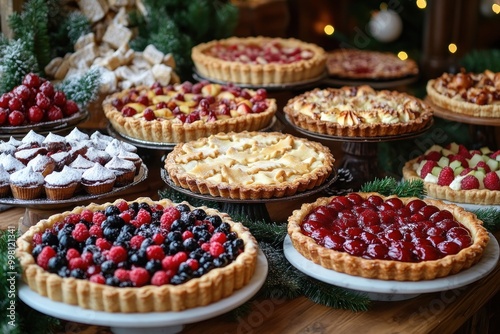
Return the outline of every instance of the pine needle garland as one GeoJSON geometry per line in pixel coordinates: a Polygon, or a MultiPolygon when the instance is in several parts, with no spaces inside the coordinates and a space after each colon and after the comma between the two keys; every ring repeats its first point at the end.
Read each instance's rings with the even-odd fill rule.
{"type": "Polygon", "coordinates": [[[394,178],[390,177],[386,177],[381,179],[376,177],[373,181],[366,182],[361,188],[361,192],[377,192],[385,196],[394,195],[401,197],[422,197],[425,193],[423,182],[422,180],[406,180],[399,182],[394,178]]]}
{"type": "Polygon", "coordinates": [[[22,79],[27,73],[39,71],[38,63],[36,58],[27,42],[21,39],[17,39],[5,44],[0,50],[0,94],[4,93],[9,91],[22,82],[22,79]]]}
{"type": "Polygon", "coordinates": [[[483,226],[488,230],[493,233],[494,233],[500,230],[500,210],[492,208],[488,208],[486,209],[480,209],[472,211],[483,223],[483,226]]]}
{"type": "Polygon", "coordinates": [[[97,68],[92,68],[81,76],[67,78],[64,81],[57,85],[57,88],[61,90],[66,94],[67,98],[72,100],[76,102],[79,106],[81,108],[85,107],[88,103],[96,99],[98,94],[100,83],[100,70],[97,68]]]}

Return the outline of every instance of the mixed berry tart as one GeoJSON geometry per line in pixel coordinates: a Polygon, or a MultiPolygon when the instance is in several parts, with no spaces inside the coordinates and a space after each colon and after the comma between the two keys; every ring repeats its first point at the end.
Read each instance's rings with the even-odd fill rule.
{"type": "Polygon", "coordinates": [[[61,120],[80,112],[80,109],[74,101],[68,99],[63,91],[57,90],[51,82],[33,73],[29,73],[23,79],[22,83],[14,88],[10,91],[0,95],[0,127],[11,127],[35,125],[41,123],[61,120]]]}
{"type": "Polygon", "coordinates": [[[399,135],[419,131],[429,125],[432,120],[432,110],[421,100],[402,92],[383,90],[376,91],[369,86],[348,86],[337,89],[333,88],[315,89],[296,96],[288,101],[283,110],[291,123],[305,130],[321,134],[335,136],[373,137],[399,135]]]}
{"type": "Polygon", "coordinates": [[[435,198],[460,203],[487,205],[500,205],[500,150],[494,151],[487,147],[483,147],[478,150],[470,150],[461,144],[451,143],[444,147],[439,145],[433,145],[422,155],[405,163],[403,170],[404,179],[418,179],[423,180],[427,195],[435,198]]]}
{"type": "Polygon", "coordinates": [[[291,84],[315,79],[321,76],[325,72],[326,52],[316,44],[306,42],[291,38],[260,37],[233,37],[221,40],[216,40],[200,44],[192,48],[191,56],[198,73],[204,77],[213,80],[246,85],[258,85],[291,84]]]}
{"type": "Polygon", "coordinates": [[[449,73],[443,73],[440,77],[428,81],[426,88],[429,100],[433,104],[451,112],[476,117],[491,117],[496,118],[500,117],[500,73],[495,73],[489,70],[479,73],[466,72],[462,70],[461,72],[455,74],[449,73]]]}
{"type": "Polygon", "coordinates": [[[114,94],[106,98],[103,103],[104,112],[114,129],[126,136],[145,141],[160,143],[171,143],[184,142],[217,133],[222,132],[250,130],[254,131],[262,129],[269,125],[277,109],[276,101],[267,97],[267,93],[265,89],[252,90],[231,85],[223,85],[205,82],[192,83],[187,81],[180,84],[163,86],[157,82],[150,87],[143,86],[131,88],[114,94]]]}
{"type": "Polygon", "coordinates": [[[326,268],[351,275],[384,280],[413,281],[428,280],[452,275],[469,268],[479,261],[489,240],[489,235],[479,219],[473,214],[456,205],[446,204],[441,201],[415,198],[384,197],[376,193],[351,193],[344,196],[322,197],[311,203],[304,204],[288,218],[288,233],[294,247],[306,258],[326,268]]]}
{"type": "Polygon", "coordinates": [[[121,199],[101,205],[93,204],[49,217],[32,227],[18,239],[17,255],[22,266],[23,278],[32,290],[53,300],[98,311],[115,312],[143,312],[179,311],[209,304],[229,296],[235,291],[245,286],[251,280],[256,267],[258,244],[247,228],[233,221],[227,214],[205,207],[194,208],[185,202],[178,204],[165,200],[155,202],[148,198],[139,198],[131,203],[121,199]]]}
{"type": "Polygon", "coordinates": [[[237,133],[221,133],[189,142],[177,144],[165,160],[165,169],[173,183],[181,187],[197,193],[236,199],[256,199],[275,198],[294,195],[314,188],[323,184],[334,171],[333,165],[335,160],[329,149],[321,144],[287,134],[275,132],[244,132],[237,133]]]}

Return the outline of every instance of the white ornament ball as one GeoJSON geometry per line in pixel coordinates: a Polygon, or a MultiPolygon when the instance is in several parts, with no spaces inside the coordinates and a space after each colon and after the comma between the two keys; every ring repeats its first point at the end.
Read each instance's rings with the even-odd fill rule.
{"type": "Polygon", "coordinates": [[[395,40],[401,35],[403,27],[402,21],[400,17],[395,11],[389,9],[387,10],[381,10],[374,14],[368,24],[369,31],[374,38],[381,42],[389,43],[395,40]]]}

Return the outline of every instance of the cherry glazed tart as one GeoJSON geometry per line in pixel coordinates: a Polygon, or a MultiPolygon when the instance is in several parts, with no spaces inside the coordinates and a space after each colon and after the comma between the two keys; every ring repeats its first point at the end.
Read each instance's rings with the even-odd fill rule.
{"type": "Polygon", "coordinates": [[[453,142],[445,146],[433,145],[422,155],[405,163],[403,170],[403,177],[408,180],[418,179],[423,181],[427,195],[438,199],[447,200],[452,202],[485,205],[500,205],[500,150],[494,151],[487,147],[483,147],[478,150],[469,150],[464,145],[453,142]]]}
{"type": "Polygon", "coordinates": [[[173,150],[167,156],[165,162],[165,169],[173,183],[178,186],[197,193],[236,199],[255,199],[274,198],[288,196],[311,189],[324,183],[333,171],[334,159],[329,149],[321,144],[287,134],[275,132],[245,132],[238,133],[222,133],[190,142],[176,145],[173,150]]]}
{"type": "Polygon", "coordinates": [[[94,204],[51,216],[33,226],[17,240],[17,256],[22,267],[23,278],[32,290],[52,300],[98,311],[132,313],[179,311],[209,304],[229,296],[235,291],[245,286],[251,279],[255,271],[258,249],[257,242],[246,227],[231,220],[228,215],[206,207],[195,208],[186,203],[175,204],[169,200],[153,201],[148,198],[139,198],[131,203],[121,199],[112,203],[94,204]]]}
{"type": "Polygon", "coordinates": [[[221,40],[216,40],[200,44],[192,48],[191,56],[197,71],[202,77],[238,84],[257,85],[290,84],[317,78],[325,72],[326,54],[324,50],[317,45],[290,38],[275,38],[258,36],[260,37],[233,37],[221,40]]]}
{"type": "Polygon", "coordinates": [[[388,80],[401,78],[418,74],[419,70],[415,61],[411,59],[402,60],[392,53],[367,50],[345,49],[337,49],[327,53],[327,61],[326,63],[329,76],[348,79],[359,79],[388,80]]]}
{"type": "Polygon", "coordinates": [[[357,86],[348,86],[337,89],[333,88],[327,88],[323,89],[317,88],[299,95],[289,100],[285,107],[284,111],[290,122],[296,126],[312,132],[326,135],[339,136],[370,137],[396,135],[418,131],[429,125],[432,120],[432,110],[419,99],[402,92],[383,90],[377,91],[367,85],[357,86]]]}
{"type": "Polygon", "coordinates": [[[270,124],[277,108],[275,99],[268,98],[266,90],[262,89],[254,90],[239,87],[232,85],[223,85],[212,83],[206,81],[194,83],[186,82],[179,84],[163,86],[157,82],[150,87],[142,86],[124,90],[107,97],[103,102],[104,112],[114,129],[120,133],[133,138],[150,142],[169,143],[185,142],[221,132],[240,131],[246,130],[250,131],[261,130],[270,124]]]}
{"type": "Polygon", "coordinates": [[[288,220],[288,233],[294,246],[298,252],[308,259],[326,268],[351,275],[384,280],[413,281],[428,280],[452,275],[469,268],[479,261],[489,240],[489,234],[475,215],[455,205],[446,204],[441,201],[415,198],[384,197],[376,193],[351,193],[344,196],[322,197],[311,203],[303,204],[299,210],[295,210],[288,220]]]}
{"type": "Polygon", "coordinates": [[[429,80],[426,87],[428,98],[432,104],[455,113],[476,117],[500,117],[500,74],[487,70],[481,73],[474,73],[462,71],[456,74],[446,73],[435,79],[429,80]]]}

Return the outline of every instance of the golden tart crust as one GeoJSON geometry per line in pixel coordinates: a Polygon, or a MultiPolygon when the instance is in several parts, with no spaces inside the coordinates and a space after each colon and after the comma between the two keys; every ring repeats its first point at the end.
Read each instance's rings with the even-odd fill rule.
{"type": "Polygon", "coordinates": [[[338,89],[332,88],[321,89],[317,88],[299,95],[289,100],[284,110],[290,122],[296,126],[315,133],[334,136],[365,137],[388,136],[414,132],[425,128],[432,120],[432,110],[421,100],[402,92],[383,90],[377,91],[366,85],[356,87],[347,86],[338,89]]]}
{"type": "Polygon", "coordinates": [[[411,59],[402,60],[392,53],[367,50],[345,49],[337,49],[327,53],[327,60],[326,65],[330,76],[349,79],[384,79],[384,80],[401,78],[406,76],[417,75],[419,71],[418,67],[415,61],[411,59]]]}
{"type": "Polygon", "coordinates": [[[286,134],[275,132],[245,132],[238,133],[222,133],[183,144],[178,144],[167,156],[165,163],[165,168],[174,184],[197,193],[236,199],[259,199],[283,197],[311,189],[324,183],[333,171],[334,159],[328,148],[318,143],[286,134]]]}
{"type": "Polygon", "coordinates": [[[409,180],[416,179],[424,181],[424,187],[428,196],[438,199],[459,203],[463,203],[485,205],[498,205],[500,202],[500,191],[496,190],[482,189],[473,189],[465,190],[463,189],[455,190],[447,186],[438,185],[437,183],[428,182],[423,180],[416,171],[415,167],[418,163],[418,157],[409,161],[407,161],[403,167],[402,171],[404,179],[409,180]]]}
{"type": "MultiPolygon", "coordinates": [[[[166,116],[158,116],[154,121],[148,121],[143,117],[139,117],[146,106],[137,107],[137,103],[130,104],[140,111],[133,117],[127,117],[112,104],[115,99],[122,99],[131,93],[149,95],[153,101],[155,93],[149,87],[139,86],[110,95],[103,102],[104,113],[115,130],[126,136],[153,143],[176,143],[189,141],[221,132],[228,132],[233,131],[238,132],[246,130],[253,131],[262,129],[270,124],[277,110],[276,99],[266,98],[267,107],[264,111],[256,113],[248,112],[240,112],[235,108],[230,116],[222,117],[214,121],[198,120],[191,123],[186,123],[176,119],[170,110],[166,111],[166,116]]],[[[203,91],[204,96],[214,96],[216,100],[229,99],[239,104],[246,104],[250,103],[248,99],[236,98],[227,92],[223,93],[219,84],[208,84],[203,91]]],[[[189,99],[194,95],[184,94],[186,101],[178,103],[183,106],[186,115],[196,108],[196,103],[189,99]]],[[[175,90],[159,98],[159,101],[167,102],[173,100],[181,84],[177,84],[175,90]]],[[[156,109],[154,104],[149,108],[156,109]]],[[[256,91],[246,90],[254,94],[256,91]]]]}
{"type": "MultiPolygon", "coordinates": [[[[208,214],[217,214],[226,222],[231,225],[231,230],[237,233],[244,242],[244,250],[235,260],[225,267],[213,269],[201,277],[192,279],[182,284],[176,285],[167,284],[159,286],[149,285],[138,287],[116,287],[92,282],[88,280],[72,278],[64,278],[46,271],[36,264],[31,253],[33,246],[33,238],[35,234],[52,227],[57,222],[72,213],[81,213],[85,208],[93,211],[102,210],[111,203],[100,205],[93,203],[86,207],[77,207],[70,211],[53,215],[46,219],[42,220],[32,227],[17,240],[17,246],[16,255],[19,259],[23,273],[23,279],[33,291],[52,300],[82,307],[82,308],[108,312],[137,313],[173,311],[179,311],[200,306],[204,306],[229,296],[235,291],[245,286],[251,279],[255,271],[258,249],[258,244],[247,228],[240,223],[236,223],[225,213],[221,213],[213,209],[202,207],[208,214]]],[[[148,198],[139,198],[135,201],[153,204],[158,203],[167,207],[175,204],[167,199],[155,202],[148,198]]],[[[116,200],[115,204],[123,200],[116,200]]]]}
{"type": "Polygon", "coordinates": [[[199,74],[207,78],[239,84],[257,85],[290,84],[317,78],[325,72],[326,54],[324,50],[316,44],[308,43],[292,38],[275,38],[260,36],[256,37],[233,37],[221,40],[216,40],[200,44],[192,48],[191,57],[199,74]],[[231,50],[238,47],[238,52],[243,52],[247,49],[260,50],[265,49],[282,50],[277,52],[284,54],[283,50],[297,50],[301,52],[307,52],[308,56],[298,60],[281,63],[277,61],[246,61],[235,59],[224,60],[217,54],[218,50],[231,50]]]}
{"type": "MultiPolygon", "coordinates": [[[[319,206],[328,204],[334,196],[318,198],[314,203],[303,204],[301,208],[294,211],[288,220],[288,233],[295,249],[302,255],[313,262],[326,268],[351,275],[384,280],[411,281],[430,280],[455,274],[472,266],[479,261],[489,240],[489,235],[479,219],[473,214],[456,205],[446,204],[442,201],[427,199],[423,200],[429,205],[433,205],[442,210],[448,210],[453,214],[454,218],[470,231],[473,243],[468,247],[453,255],[448,255],[438,260],[415,262],[405,262],[390,260],[367,259],[321,246],[312,239],[301,232],[301,224],[308,213],[319,206]]],[[[385,197],[377,193],[357,193],[365,199],[376,194],[385,200],[396,196],[385,197]]],[[[400,198],[405,204],[418,198],[411,197],[407,198],[400,198]]]]}
{"type": "Polygon", "coordinates": [[[441,77],[434,79],[428,81],[426,88],[429,100],[435,105],[455,113],[476,117],[500,117],[500,73],[495,73],[488,70],[482,73],[469,73],[461,72],[456,74],[444,73],[441,77]]]}

